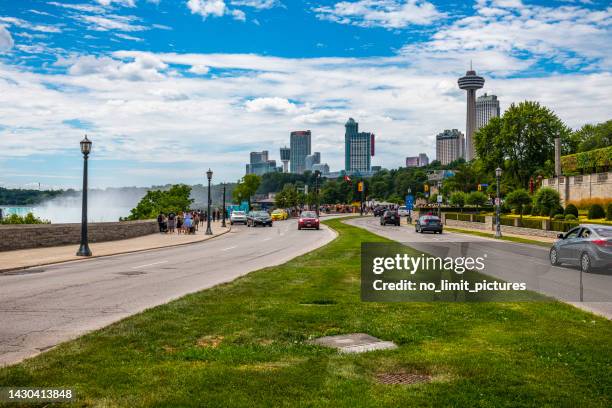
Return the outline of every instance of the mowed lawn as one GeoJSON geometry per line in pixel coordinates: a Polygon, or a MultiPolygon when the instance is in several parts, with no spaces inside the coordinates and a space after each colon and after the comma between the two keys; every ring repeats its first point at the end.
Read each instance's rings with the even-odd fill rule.
{"type": "Polygon", "coordinates": [[[63,345],[16,366],[0,369],[0,386],[72,387],[78,393],[74,406],[176,407],[239,406],[425,407],[501,407],[571,407],[612,406],[612,322],[560,303],[361,303],[360,298],[360,242],[386,242],[381,237],[332,219],[325,223],[339,232],[339,237],[327,246],[277,267],[260,270],[230,283],[194,294],[127,319],[63,345]],[[309,338],[361,331],[398,344],[398,349],[347,355],[305,343],[309,338]],[[377,374],[399,372],[431,375],[432,382],[415,385],[385,385],[377,382],[377,374]]]}

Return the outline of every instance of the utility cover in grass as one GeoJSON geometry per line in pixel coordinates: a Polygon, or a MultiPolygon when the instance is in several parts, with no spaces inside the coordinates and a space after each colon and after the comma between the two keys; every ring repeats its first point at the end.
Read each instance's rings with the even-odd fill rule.
{"type": "Polygon", "coordinates": [[[351,333],[353,334],[348,334],[332,336],[326,336],[309,341],[309,343],[338,349],[342,353],[360,353],[369,351],[389,349],[394,349],[398,347],[392,341],[385,341],[364,333],[351,333]]]}

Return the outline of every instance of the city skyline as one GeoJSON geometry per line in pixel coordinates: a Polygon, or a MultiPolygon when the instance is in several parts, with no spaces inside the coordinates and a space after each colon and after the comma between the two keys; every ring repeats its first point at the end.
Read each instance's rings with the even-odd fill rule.
{"type": "Polygon", "coordinates": [[[77,144],[86,132],[92,140],[91,187],[164,184],[170,182],[203,183],[205,169],[213,168],[215,181],[234,181],[244,174],[244,162],[250,151],[267,149],[280,166],[277,155],[291,129],[312,129],[312,143],[332,169],[343,169],[344,156],[338,153],[343,141],[342,125],[352,115],[377,134],[377,164],[393,169],[404,165],[405,157],[421,152],[435,158],[435,135],[444,129],[456,128],[465,133],[465,92],[458,89],[456,79],[466,73],[471,59],[478,74],[486,78],[485,92],[497,94],[503,111],[512,103],[533,99],[548,107],[572,128],[609,119],[612,57],[605,50],[612,37],[609,23],[612,13],[606,2],[580,3],[501,1],[477,1],[459,4],[443,1],[316,1],[308,5],[282,1],[217,1],[218,9],[204,7],[208,1],[29,1],[0,4],[0,83],[3,101],[0,117],[0,186],[79,188],[80,161],[77,144]],[[285,42],[274,40],[278,32],[292,32],[285,42]],[[305,27],[298,33],[289,30],[297,20],[305,27]],[[561,33],[567,25],[573,26],[571,39],[561,33]]]}

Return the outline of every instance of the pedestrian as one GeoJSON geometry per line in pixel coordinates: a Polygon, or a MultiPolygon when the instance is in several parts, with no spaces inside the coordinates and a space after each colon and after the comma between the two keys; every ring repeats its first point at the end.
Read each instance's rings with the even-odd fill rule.
{"type": "Polygon", "coordinates": [[[173,234],[175,232],[176,226],[176,214],[174,213],[169,213],[168,218],[168,232],[173,234]]]}
{"type": "Polygon", "coordinates": [[[160,212],[157,218],[158,225],[159,231],[161,234],[163,231],[163,213],[160,212]]]}
{"type": "Polygon", "coordinates": [[[198,211],[194,211],[193,215],[194,221],[193,223],[196,231],[199,229],[199,225],[200,221],[199,213],[198,211]]]}
{"type": "Polygon", "coordinates": [[[176,223],[177,233],[180,235],[182,233],[183,225],[183,218],[181,214],[179,214],[180,215],[177,215],[176,223]]]}

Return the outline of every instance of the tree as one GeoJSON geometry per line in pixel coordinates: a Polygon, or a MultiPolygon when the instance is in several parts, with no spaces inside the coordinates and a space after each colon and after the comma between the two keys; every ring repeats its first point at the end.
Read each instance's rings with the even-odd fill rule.
{"type": "Polygon", "coordinates": [[[261,183],[261,177],[257,175],[253,174],[246,174],[242,179],[235,188],[232,194],[233,198],[235,202],[239,203],[243,201],[247,201],[250,208],[251,202],[251,197],[255,194],[261,183]]]}
{"type": "Polygon", "coordinates": [[[535,207],[539,208],[540,214],[545,214],[550,216],[551,210],[558,208],[560,205],[560,197],[559,193],[555,190],[548,187],[544,187],[539,189],[535,196],[534,201],[535,207]]]}
{"type": "Polygon", "coordinates": [[[513,191],[506,196],[506,203],[517,210],[520,214],[520,218],[522,222],[523,213],[525,206],[526,206],[532,203],[532,198],[526,190],[521,188],[522,189],[517,189],[513,191]]]}
{"type": "Polygon", "coordinates": [[[513,187],[525,188],[528,184],[529,179],[537,169],[543,168],[548,160],[554,160],[554,139],[560,136],[565,152],[569,152],[569,146],[571,131],[552,111],[536,102],[524,101],[517,105],[513,104],[506,110],[501,118],[494,118],[475,134],[475,145],[478,156],[490,174],[498,167],[504,168],[504,180],[513,187]]]}
{"type": "Polygon", "coordinates": [[[452,193],[450,196],[450,202],[452,205],[457,206],[461,208],[465,205],[466,199],[466,194],[460,191],[459,191],[452,193]]]}
{"type": "Polygon", "coordinates": [[[572,133],[571,138],[571,142],[573,150],[569,153],[584,152],[605,147],[612,146],[612,120],[607,121],[596,125],[588,124],[584,125],[578,130],[572,133]]]}
{"type": "Polygon", "coordinates": [[[477,211],[479,207],[484,205],[487,201],[487,195],[479,191],[474,191],[470,193],[469,193],[466,198],[466,202],[467,204],[476,206],[477,211]]]}
{"type": "Polygon", "coordinates": [[[165,191],[159,190],[152,190],[148,191],[135,208],[131,209],[131,214],[126,218],[129,220],[134,220],[151,219],[156,218],[159,213],[163,213],[167,214],[172,212],[176,213],[188,211],[194,200],[190,198],[192,187],[184,184],[171,185],[171,188],[165,191]]]}

